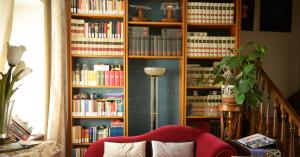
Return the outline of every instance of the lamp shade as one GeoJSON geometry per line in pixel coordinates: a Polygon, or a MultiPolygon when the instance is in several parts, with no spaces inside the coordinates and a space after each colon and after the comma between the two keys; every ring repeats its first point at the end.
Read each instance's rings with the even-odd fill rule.
{"type": "Polygon", "coordinates": [[[159,76],[164,74],[166,70],[166,68],[160,67],[148,67],[144,68],[144,71],[147,75],[152,76],[159,76]]]}

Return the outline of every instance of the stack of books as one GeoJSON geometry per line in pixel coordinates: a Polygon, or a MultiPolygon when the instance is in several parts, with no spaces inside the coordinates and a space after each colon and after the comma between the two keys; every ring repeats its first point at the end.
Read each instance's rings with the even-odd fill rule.
{"type": "Polygon", "coordinates": [[[9,133],[16,137],[17,139],[21,140],[25,140],[29,139],[30,135],[31,135],[32,129],[25,124],[22,120],[16,118],[12,118],[9,125],[8,129],[9,133]]]}
{"type": "Polygon", "coordinates": [[[114,21],[110,20],[106,21],[90,21],[82,19],[71,19],[71,50],[72,54],[101,55],[123,55],[124,47],[124,29],[122,21],[114,21]]]}
{"type": "Polygon", "coordinates": [[[134,56],[181,56],[182,48],[182,41],[181,30],[179,29],[162,28],[161,33],[161,35],[150,35],[149,32],[149,27],[130,26],[128,30],[129,34],[129,55],[134,56]]]}
{"type": "Polygon", "coordinates": [[[236,42],[234,36],[214,36],[208,35],[208,32],[188,32],[187,41],[187,55],[193,57],[205,56],[206,57],[218,57],[231,56],[236,55],[228,50],[236,48],[235,47],[236,42]]]}
{"type": "Polygon", "coordinates": [[[187,11],[188,17],[188,22],[191,23],[202,23],[221,24],[233,24],[234,22],[234,12],[235,8],[234,7],[234,3],[219,3],[199,2],[188,2],[188,7],[187,11]]]}
{"type": "Polygon", "coordinates": [[[124,4],[123,0],[71,0],[71,13],[88,14],[105,14],[120,15],[124,14],[124,4]]]}

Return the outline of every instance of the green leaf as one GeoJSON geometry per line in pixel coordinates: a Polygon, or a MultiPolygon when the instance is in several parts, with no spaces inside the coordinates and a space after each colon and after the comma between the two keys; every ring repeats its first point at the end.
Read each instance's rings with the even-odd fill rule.
{"type": "Polygon", "coordinates": [[[239,85],[238,89],[240,93],[245,93],[249,91],[251,87],[251,85],[249,81],[250,80],[244,79],[243,79],[239,81],[239,85]]]}
{"type": "Polygon", "coordinates": [[[263,56],[262,52],[258,50],[253,50],[255,51],[249,51],[248,55],[249,59],[250,60],[254,60],[259,59],[263,56]]]}
{"type": "Polygon", "coordinates": [[[239,61],[237,57],[235,56],[236,57],[232,57],[229,61],[229,65],[230,69],[236,69],[239,65],[239,61]]]}
{"type": "Polygon", "coordinates": [[[261,54],[265,55],[267,51],[267,47],[263,45],[256,43],[255,44],[256,49],[260,51],[261,53],[261,54]]]}
{"type": "Polygon", "coordinates": [[[243,69],[243,73],[247,74],[254,69],[254,65],[252,64],[248,64],[250,65],[246,65],[243,69]]]}
{"type": "Polygon", "coordinates": [[[245,94],[238,93],[240,94],[236,95],[235,100],[236,98],[236,103],[239,104],[243,104],[245,99],[245,94]]]}
{"type": "Polygon", "coordinates": [[[254,90],[251,92],[247,93],[246,97],[247,103],[248,104],[255,107],[262,101],[262,93],[258,90],[254,90]]]}

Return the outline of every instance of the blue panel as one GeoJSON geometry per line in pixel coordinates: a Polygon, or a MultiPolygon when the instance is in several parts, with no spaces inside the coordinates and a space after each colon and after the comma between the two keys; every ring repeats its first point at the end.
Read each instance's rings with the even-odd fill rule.
{"type": "MultiPolygon", "coordinates": [[[[179,7],[180,9],[175,11],[175,17],[178,18],[180,17],[181,6],[181,2],[177,0],[141,0],[129,0],[129,5],[141,5],[150,7],[153,10],[147,11],[145,12],[144,17],[152,19],[150,20],[153,21],[158,21],[163,18],[165,17],[164,12],[164,11],[160,9],[161,7],[161,3],[172,2],[178,2],[179,7]]],[[[128,10],[129,16],[128,15],[130,21],[131,17],[135,16],[136,12],[136,9],[131,7],[129,7],[129,12],[128,10]]]]}
{"type": "Polygon", "coordinates": [[[129,70],[128,87],[129,96],[128,100],[129,130],[129,135],[136,135],[143,134],[150,131],[150,77],[144,73],[144,67],[157,66],[166,68],[166,73],[162,76],[158,78],[158,93],[159,97],[158,108],[158,121],[159,119],[158,125],[160,126],[172,124],[179,124],[179,97],[178,99],[179,91],[179,64],[178,60],[148,60],[130,59],[128,66],[129,70]]]}

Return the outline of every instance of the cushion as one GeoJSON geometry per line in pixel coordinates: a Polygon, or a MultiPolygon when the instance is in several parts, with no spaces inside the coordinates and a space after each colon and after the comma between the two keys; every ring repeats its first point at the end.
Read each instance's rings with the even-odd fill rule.
{"type": "Polygon", "coordinates": [[[145,154],[146,141],[140,141],[142,142],[124,143],[104,142],[104,153],[103,157],[143,157],[147,156],[145,154]]]}
{"type": "Polygon", "coordinates": [[[184,142],[176,143],[170,142],[166,143],[158,141],[152,141],[153,157],[194,157],[194,142],[184,142]]]}

